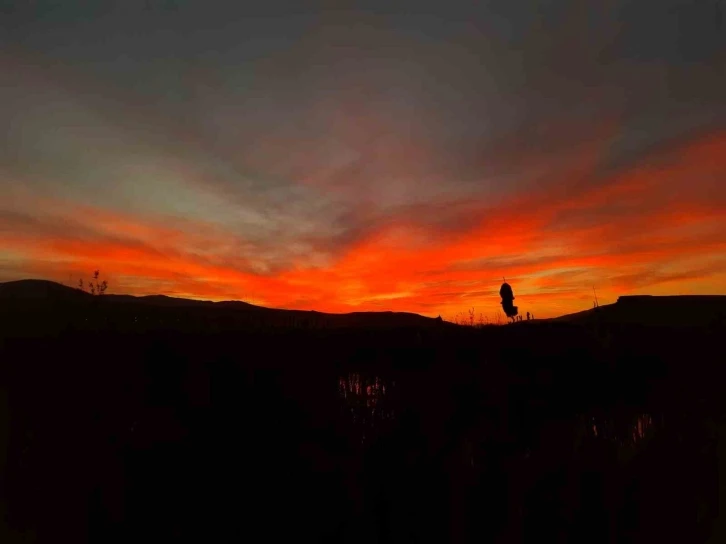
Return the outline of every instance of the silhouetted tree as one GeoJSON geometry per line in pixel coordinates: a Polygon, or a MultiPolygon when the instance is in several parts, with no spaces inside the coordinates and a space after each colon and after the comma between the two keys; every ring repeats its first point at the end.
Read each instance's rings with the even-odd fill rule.
{"type": "MultiPolygon", "coordinates": [[[[88,290],[91,295],[103,295],[108,288],[108,284],[106,280],[99,282],[100,271],[95,269],[93,276],[93,280],[88,282],[88,290]]],[[[83,281],[82,278],[79,282],[79,288],[83,291],[83,281]]]]}
{"type": "Polygon", "coordinates": [[[512,319],[513,322],[518,314],[518,307],[513,305],[514,298],[513,291],[510,285],[505,281],[502,285],[500,289],[501,304],[504,311],[508,318],[512,319]]]}

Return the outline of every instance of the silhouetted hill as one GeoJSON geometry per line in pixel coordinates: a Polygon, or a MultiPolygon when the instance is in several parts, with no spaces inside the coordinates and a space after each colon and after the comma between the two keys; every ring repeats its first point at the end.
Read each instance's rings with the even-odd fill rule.
{"type": "Polygon", "coordinates": [[[29,279],[27,280],[22,280],[0,283],[0,300],[46,300],[50,299],[73,300],[90,296],[89,294],[77,289],[71,288],[52,281],[29,279]]]}
{"type": "Polygon", "coordinates": [[[555,318],[550,321],[581,322],[599,322],[661,326],[676,326],[683,327],[722,324],[726,318],[726,296],[712,295],[697,296],[693,295],[673,296],[660,296],[639,295],[635,296],[620,296],[615,304],[605,305],[584,311],[555,318]]]}
{"type": "Polygon", "coordinates": [[[9,316],[18,316],[22,314],[42,314],[42,318],[67,321],[88,320],[90,311],[94,312],[94,318],[120,326],[131,323],[136,327],[145,325],[186,328],[191,327],[231,329],[235,327],[341,328],[355,327],[372,328],[427,327],[443,325],[438,320],[411,313],[383,312],[355,312],[344,314],[334,314],[312,311],[277,309],[262,307],[239,301],[224,301],[218,302],[195,300],[157,295],[144,296],[112,295],[93,296],[78,289],[43,280],[21,280],[0,284],[0,299],[2,307],[9,316]]]}
{"type": "Polygon", "coordinates": [[[204,301],[200,300],[171,297],[164,295],[149,295],[145,296],[117,295],[110,294],[104,295],[105,299],[121,304],[125,303],[132,304],[156,306],[169,307],[210,307],[216,303],[209,301],[204,301]]]}
{"type": "Polygon", "coordinates": [[[475,328],[442,323],[413,314],[355,312],[341,315],[264,308],[240,302],[195,301],[168,297],[95,296],[51,282],[26,281],[0,284],[0,445],[0,542],[130,542],[142,534],[155,541],[245,541],[258,534],[268,541],[353,542],[725,542],[711,536],[720,512],[719,490],[726,488],[723,445],[726,441],[725,328],[706,325],[722,314],[726,297],[624,297],[612,305],[555,320],[523,321],[514,326],[475,328]],[[681,318],[688,326],[658,326],[681,318]]]}

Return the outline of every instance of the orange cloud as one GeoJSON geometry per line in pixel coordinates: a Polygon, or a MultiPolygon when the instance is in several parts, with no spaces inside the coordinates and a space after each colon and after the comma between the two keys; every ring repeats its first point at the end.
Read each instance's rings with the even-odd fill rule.
{"type": "Polygon", "coordinates": [[[547,182],[501,199],[495,207],[462,201],[447,212],[460,221],[456,228],[445,230],[411,210],[390,217],[338,249],[327,264],[314,267],[306,259],[291,260],[280,270],[265,270],[259,242],[247,240],[217,224],[190,220],[140,216],[14,191],[11,209],[0,207],[0,258],[4,281],[32,275],[68,282],[100,267],[113,292],[154,293],[212,299],[240,299],[271,306],[336,312],[389,309],[450,317],[471,307],[489,317],[498,312],[498,287],[503,275],[513,284],[521,310],[545,317],[591,307],[593,285],[602,303],[613,302],[619,295],[638,292],[664,294],[726,292],[726,133],[717,133],[605,177],[596,175],[597,150],[569,171],[560,169],[561,183],[547,182]]]}

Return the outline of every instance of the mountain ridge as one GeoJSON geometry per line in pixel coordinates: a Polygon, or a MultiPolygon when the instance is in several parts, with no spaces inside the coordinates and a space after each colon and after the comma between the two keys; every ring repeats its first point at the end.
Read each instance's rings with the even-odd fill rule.
{"type": "Polygon", "coordinates": [[[136,306],[151,309],[217,310],[217,314],[235,314],[272,317],[277,321],[301,319],[335,322],[336,326],[366,326],[370,325],[399,326],[427,325],[438,324],[439,320],[410,312],[363,312],[331,313],[312,310],[302,310],[264,307],[237,300],[217,301],[199,300],[161,295],[147,295],[143,296],[107,294],[95,296],[79,289],[48,280],[27,279],[0,283],[0,301],[13,301],[18,305],[28,305],[30,310],[39,305],[59,303],[86,305],[100,299],[120,309],[136,306]]]}
{"type": "MultiPolygon", "coordinates": [[[[627,295],[619,297],[615,303],[551,318],[535,321],[540,323],[547,322],[590,323],[607,322],[689,326],[703,326],[726,319],[726,295],[627,295]]],[[[101,297],[119,308],[136,306],[156,309],[217,310],[219,314],[228,314],[277,316],[277,320],[335,321],[337,325],[356,326],[371,324],[393,326],[424,325],[439,324],[440,320],[411,312],[380,311],[376,312],[357,311],[342,313],[334,313],[306,310],[264,307],[237,300],[215,301],[191,299],[161,295],[150,295],[138,296],[122,294],[105,294],[101,297]]],[[[91,303],[99,298],[79,289],[48,280],[26,279],[0,283],[0,301],[20,303],[30,309],[43,304],[91,303]]]]}

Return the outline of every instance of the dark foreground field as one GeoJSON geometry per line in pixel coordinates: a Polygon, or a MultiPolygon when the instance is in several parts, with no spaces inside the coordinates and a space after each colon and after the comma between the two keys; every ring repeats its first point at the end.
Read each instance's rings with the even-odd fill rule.
{"type": "MultiPolygon", "coordinates": [[[[396,315],[336,326],[302,315],[272,318],[247,313],[243,319],[224,308],[81,298],[64,292],[0,299],[0,542],[533,542],[726,542],[726,349],[722,302],[713,300],[693,327],[681,318],[694,307],[677,307],[679,319],[639,323],[605,311],[570,321],[524,323],[476,330],[396,315]]],[[[668,304],[654,312],[661,318],[668,304]]]]}

